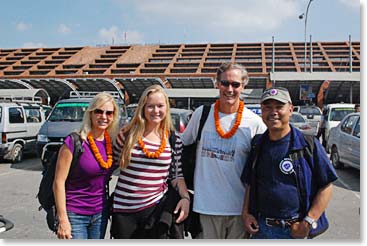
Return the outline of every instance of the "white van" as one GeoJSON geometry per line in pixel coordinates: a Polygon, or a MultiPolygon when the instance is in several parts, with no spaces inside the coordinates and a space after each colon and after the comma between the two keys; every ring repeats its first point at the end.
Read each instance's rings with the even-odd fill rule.
{"type": "Polygon", "coordinates": [[[50,110],[50,107],[34,102],[26,102],[26,100],[12,100],[0,98],[0,132],[1,136],[0,145],[0,159],[4,159],[13,162],[19,162],[23,160],[23,152],[36,153],[36,141],[38,132],[45,120],[46,116],[46,112],[50,110]]]}
{"type": "MultiPolygon", "coordinates": [[[[325,120],[324,125],[325,123],[325,139],[327,143],[329,136],[329,135],[331,128],[336,127],[343,118],[347,115],[354,112],[355,111],[354,106],[355,108],[355,104],[338,103],[336,104],[328,104],[324,110],[326,110],[324,120],[325,120]]],[[[329,150],[327,147],[327,152],[329,152],[329,150]]],[[[328,144],[324,145],[327,146],[327,145],[328,144]]]]}

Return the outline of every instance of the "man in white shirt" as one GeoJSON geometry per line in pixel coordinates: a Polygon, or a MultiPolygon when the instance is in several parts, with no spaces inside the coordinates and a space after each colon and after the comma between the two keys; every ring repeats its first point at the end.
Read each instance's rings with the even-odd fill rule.
{"type": "MultiPolygon", "coordinates": [[[[224,63],[217,69],[216,86],[219,90],[219,99],[211,106],[209,114],[202,131],[201,139],[198,143],[194,179],[195,192],[193,210],[200,214],[200,220],[203,231],[200,238],[209,239],[237,239],[246,238],[241,216],[245,191],[244,187],[241,182],[240,177],[250,151],[252,137],[265,131],[266,127],[261,118],[246,107],[240,99],[240,95],[249,81],[247,70],[242,65],[234,63],[224,63]]],[[[195,110],[182,137],[183,145],[189,145],[196,141],[203,105],[195,110]]]]}

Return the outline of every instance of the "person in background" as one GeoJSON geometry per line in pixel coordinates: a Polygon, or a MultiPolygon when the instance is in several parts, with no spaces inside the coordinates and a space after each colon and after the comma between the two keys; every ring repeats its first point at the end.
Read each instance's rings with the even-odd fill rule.
{"type": "Polygon", "coordinates": [[[360,112],[360,104],[355,104],[355,112],[360,112]]]}
{"type": "Polygon", "coordinates": [[[114,145],[114,157],[120,168],[120,173],[114,193],[111,235],[115,238],[120,239],[168,238],[183,238],[183,226],[182,221],[186,219],[189,209],[190,199],[182,173],[181,162],[182,143],[179,136],[174,131],[171,119],[168,98],[163,88],[158,85],[152,85],[143,92],[133,118],[129,124],[121,130],[114,145]],[[172,206],[173,222],[163,229],[159,227],[162,215],[162,211],[166,211],[168,206],[172,206]],[[171,147],[169,139],[171,134],[175,134],[175,143],[171,147]],[[177,234],[170,236],[171,228],[175,228],[177,234]],[[173,193],[171,188],[176,189],[173,193]],[[180,223],[180,227],[175,226],[180,223]]]}
{"type": "Polygon", "coordinates": [[[119,130],[118,115],[119,110],[114,98],[109,94],[104,92],[96,95],[91,101],[87,110],[84,115],[82,125],[79,133],[82,140],[82,147],[84,151],[69,178],[67,179],[72,160],[74,148],[72,139],[69,135],[65,140],[59,151],[53,187],[57,212],[58,227],[57,234],[59,239],[104,239],[108,218],[108,210],[106,186],[114,169],[112,161],[112,142],[115,138],[119,130]]]}
{"type": "Polygon", "coordinates": [[[314,146],[307,147],[307,143],[302,133],[290,125],[289,120],[293,110],[292,102],[288,90],[281,87],[275,87],[264,90],[261,100],[262,118],[268,129],[265,133],[256,136],[253,140],[250,156],[247,162],[246,167],[242,175],[242,179],[246,187],[246,193],[242,215],[245,230],[251,234],[253,239],[284,239],[313,237],[324,232],[329,226],[324,212],[332,196],[332,182],[337,179],[336,173],[324,149],[316,138],[313,138],[314,146]],[[309,148],[314,149],[309,152],[309,148]]]}
{"type": "MultiPolygon", "coordinates": [[[[260,117],[245,107],[244,103],[239,98],[249,80],[247,71],[242,65],[234,63],[224,63],[218,68],[216,78],[216,86],[219,91],[219,99],[212,105],[207,119],[202,130],[201,139],[198,143],[197,148],[196,166],[194,173],[194,193],[193,211],[199,213],[202,232],[197,238],[212,239],[239,239],[248,237],[243,229],[241,215],[245,189],[241,182],[240,177],[250,150],[252,137],[265,131],[266,127],[260,117]]],[[[189,145],[196,141],[203,106],[199,106],[194,112],[182,137],[183,145],[189,145]]]]}

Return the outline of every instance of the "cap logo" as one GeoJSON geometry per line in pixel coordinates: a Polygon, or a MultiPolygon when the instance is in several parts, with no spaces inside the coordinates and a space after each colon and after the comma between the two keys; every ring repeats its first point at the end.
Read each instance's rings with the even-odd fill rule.
{"type": "Polygon", "coordinates": [[[279,94],[278,93],[277,89],[271,89],[270,91],[270,95],[274,96],[275,95],[279,94]]]}

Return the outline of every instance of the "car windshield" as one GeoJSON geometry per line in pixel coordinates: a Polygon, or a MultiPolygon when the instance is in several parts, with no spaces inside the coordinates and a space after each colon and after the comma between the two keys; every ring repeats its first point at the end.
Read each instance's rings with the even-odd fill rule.
{"type": "Polygon", "coordinates": [[[305,119],[300,115],[296,114],[292,114],[290,120],[290,122],[295,123],[304,123],[305,121],[305,119]]]}
{"type": "Polygon", "coordinates": [[[354,108],[335,108],[331,110],[330,117],[330,121],[341,121],[344,117],[350,113],[354,112],[354,108]]]}
{"type": "Polygon", "coordinates": [[[59,121],[70,121],[74,122],[77,121],[81,121],[83,120],[84,112],[87,110],[89,103],[72,103],[68,102],[66,103],[60,103],[56,105],[49,118],[49,121],[54,121],[52,122],[59,121]]]}
{"type": "Polygon", "coordinates": [[[316,115],[321,115],[321,114],[320,110],[316,107],[301,107],[300,109],[300,113],[304,115],[311,115],[309,114],[316,115]]]}

